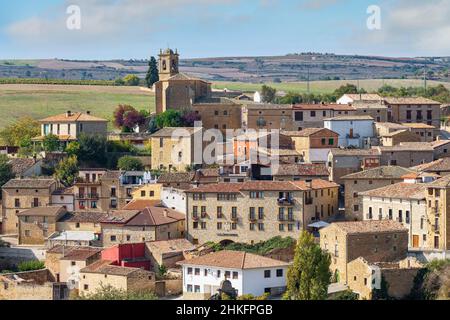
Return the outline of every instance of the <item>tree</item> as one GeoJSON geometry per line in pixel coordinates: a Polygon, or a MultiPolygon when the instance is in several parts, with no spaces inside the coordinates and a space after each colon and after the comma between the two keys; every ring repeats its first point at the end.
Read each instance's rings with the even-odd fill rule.
{"type": "MultiPolygon", "coordinates": [[[[347,84],[338,88],[334,91],[334,95],[338,97],[339,98],[343,96],[345,94],[353,94],[360,93],[358,90],[357,86],[356,86],[352,84],[347,84]]],[[[363,93],[362,91],[361,93],[363,93]]]]}
{"type": "Polygon", "coordinates": [[[168,110],[156,116],[155,121],[156,124],[158,128],[171,127],[180,127],[182,124],[182,116],[180,112],[175,110],[168,110]]]}
{"type": "Polygon", "coordinates": [[[274,101],[276,97],[276,89],[268,86],[267,85],[263,85],[261,91],[262,102],[270,103],[274,102],[274,101]]]}
{"type": "Polygon", "coordinates": [[[24,145],[31,145],[31,139],[40,135],[40,127],[39,122],[35,120],[30,117],[21,118],[14,123],[6,127],[0,131],[0,138],[2,139],[4,144],[11,146],[17,146],[21,147],[24,145]]]}
{"type": "Polygon", "coordinates": [[[196,122],[201,120],[201,116],[195,112],[193,111],[186,111],[182,114],[181,119],[182,125],[185,127],[194,127],[195,123],[196,122]]]}
{"type": "Polygon", "coordinates": [[[2,186],[10,180],[14,178],[14,175],[12,171],[12,167],[10,163],[8,162],[10,161],[6,155],[0,155],[0,187],[2,186]]]}
{"type": "Polygon", "coordinates": [[[78,161],[76,157],[77,156],[71,156],[71,157],[61,160],[55,169],[55,176],[64,186],[68,187],[74,184],[79,171],[78,165],[78,161]]]}
{"type": "Polygon", "coordinates": [[[145,80],[148,87],[149,88],[153,87],[154,84],[159,81],[159,75],[157,63],[156,59],[152,56],[149,62],[149,67],[145,80]]]}
{"type": "Polygon", "coordinates": [[[129,105],[119,105],[116,109],[114,113],[114,123],[116,127],[122,130],[122,132],[132,132],[136,126],[141,125],[145,122],[145,114],[136,110],[135,108],[129,105]]]}
{"type": "Polygon", "coordinates": [[[19,263],[18,267],[18,271],[21,272],[32,271],[45,269],[45,265],[44,262],[37,260],[32,260],[30,261],[26,261],[19,263]]]}
{"type": "Polygon", "coordinates": [[[338,293],[333,297],[328,300],[358,300],[358,294],[349,289],[350,290],[348,290],[338,293]]]}
{"type": "Polygon", "coordinates": [[[48,134],[50,135],[45,136],[43,140],[43,145],[44,151],[49,152],[54,152],[59,150],[60,146],[60,142],[58,136],[57,136],[53,134],[48,134]]]}
{"type": "Polygon", "coordinates": [[[77,155],[79,161],[89,162],[93,162],[100,166],[106,165],[106,160],[107,141],[105,136],[99,135],[91,135],[81,134],[78,139],[79,147],[80,145],[79,151],[77,155]]]}
{"type": "Polygon", "coordinates": [[[128,156],[123,156],[125,157],[121,157],[118,161],[118,167],[120,170],[129,171],[142,171],[144,168],[142,161],[134,157],[128,156]]]}
{"type": "Polygon", "coordinates": [[[79,154],[80,150],[80,145],[77,141],[73,141],[68,144],[65,150],[66,153],[70,156],[76,156],[79,154]]]}
{"type": "Polygon", "coordinates": [[[131,75],[128,75],[123,78],[123,80],[125,85],[128,86],[138,86],[140,82],[140,80],[138,76],[129,74],[131,75]]]}
{"type": "Polygon", "coordinates": [[[287,290],[285,298],[293,300],[324,300],[327,298],[328,286],[330,285],[331,273],[329,269],[331,262],[330,255],[322,250],[314,241],[313,237],[310,233],[303,231],[298,242],[296,247],[293,265],[289,268],[287,276],[287,290]]]}

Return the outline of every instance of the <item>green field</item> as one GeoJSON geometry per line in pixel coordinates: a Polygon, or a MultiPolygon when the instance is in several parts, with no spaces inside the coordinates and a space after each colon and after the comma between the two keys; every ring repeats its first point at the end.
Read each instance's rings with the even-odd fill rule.
{"type": "MultiPolygon", "coordinates": [[[[359,86],[369,92],[375,91],[385,84],[397,87],[418,87],[423,86],[423,80],[405,79],[388,79],[384,80],[380,79],[376,79],[372,80],[359,80],[359,86]]],[[[348,83],[358,85],[358,81],[354,80],[332,80],[330,81],[314,81],[310,82],[310,91],[313,93],[331,93],[339,87],[348,83]]],[[[222,89],[226,88],[230,90],[257,91],[261,89],[262,84],[256,84],[236,82],[213,82],[213,88],[218,89],[222,89]]],[[[267,85],[275,88],[279,91],[298,93],[307,93],[307,82],[292,82],[290,83],[267,83],[267,85]]],[[[429,86],[435,86],[439,84],[443,84],[450,89],[450,82],[427,81],[429,86]]]]}
{"type": "Polygon", "coordinates": [[[105,118],[111,120],[113,116],[113,112],[118,104],[129,104],[139,110],[145,109],[151,111],[155,110],[155,100],[153,94],[138,91],[134,92],[130,92],[116,87],[109,87],[104,90],[98,90],[98,88],[91,88],[82,87],[78,90],[72,86],[70,90],[61,85],[61,90],[47,90],[32,86],[28,88],[15,89],[10,86],[5,88],[0,85],[0,129],[17,119],[24,116],[30,116],[36,119],[40,119],[47,116],[66,112],[68,110],[75,111],[91,111],[93,115],[105,118]]]}

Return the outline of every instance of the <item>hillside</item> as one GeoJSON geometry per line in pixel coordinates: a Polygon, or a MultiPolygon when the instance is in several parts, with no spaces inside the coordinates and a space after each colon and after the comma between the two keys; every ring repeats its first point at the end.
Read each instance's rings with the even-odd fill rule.
{"type": "MultiPolygon", "coordinates": [[[[310,53],[290,54],[284,56],[262,57],[234,57],[191,59],[181,60],[180,67],[181,71],[212,81],[222,81],[254,83],[269,82],[295,82],[309,80],[341,80],[364,79],[421,79],[426,71],[429,80],[450,81],[448,71],[450,67],[450,57],[409,58],[397,58],[366,56],[357,56],[310,53]]],[[[148,67],[145,60],[80,61],[52,59],[46,60],[0,60],[0,78],[41,78],[79,80],[113,80],[131,73],[144,77],[148,67]]]]}

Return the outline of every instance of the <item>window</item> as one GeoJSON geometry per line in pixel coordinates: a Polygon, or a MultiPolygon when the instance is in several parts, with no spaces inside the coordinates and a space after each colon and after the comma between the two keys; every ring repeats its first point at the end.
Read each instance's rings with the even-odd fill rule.
{"type": "Polygon", "coordinates": [[[223,218],[223,209],[220,205],[220,207],[217,207],[217,218],[219,219],[223,218]]]}
{"type": "Polygon", "coordinates": [[[411,212],[407,211],[405,213],[405,221],[408,225],[410,222],[410,213],[411,212]]]}
{"type": "Polygon", "coordinates": [[[188,292],[192,293],[193,291],[193,286],[191,285],[187,285],[187,292],[188,292]]]}
{"type": "Polygon", "coordinates": [[[155,192],[154,191],[150,191],[150,196],[153,197],[155,196],[155,192]]]}
{"type": "Polygon", "coordinates": [[[250,198],[253,199],[257,199],[264,198],[264,196],[263,192],[250,192],[250,198]]]}
{"type": "Polygon", "coordinates": [[[264,231],[264,223],[259,223],[258,226],[259,231],[264,231]]]}
{"type": "Polygon", "coordinates": [[[260,220],[264,219],[264,207],[259,207],[258,210],[258,219],[260,220]]]}
{"type": "Polygon", "coordinates": [[[75,261],[71,261],[71,266],[76,266],[76,262],[75,261]]]}
{"type": "Polygon", "coordinates": [[[334,138],[330,138],[329,140],[329,144],[330,146],[334,145],[334,138]]]}
{"type": "Polygon", "coordinates": [[[295,112],[295,121],[303,121],[303,112],[295,112]]]}
{"type": "Polygon", "coordinates": [[[398,215],[398,220],[399,222],[403,222],[403,215],[402,210],[399,210],[398,215]]]}
{"type": "Polygon", "coordinates": [[[85,284],[84,286],[84,290],[89,290],[89,285],[85,284]]]}
{"type": "Polygon", "coordinates": [[[255,224],[254,223],[250,223],[249,227],[250,229],[250,231],[254,231],[255,229],[255,224]]]}
{"type": "Polygon", "coordinates": [[[197,277],[198,276],[200,275],[200,268],[195,268],[194,273],[197,277]]]}
{"type": "Polygon", "coordinates": [[[315,117],[316,116],[316,112],[315,111],[311,111],[310,114],[311,117],[315,117]]]}
{"type": "Polygon", "coordinates": [[[205,230],[206,228],[206,222],[202,222],[201,225],[201,229],[205,230]]]}
{"type": "Polygon", "coordinates": [[[200,293],[200,286],[196,285],[194,287],[194,292],[196,293],[200,293]]]}
{"type": "Polygon", "coordinates": [[[232,278],[236,280],[237,278],[238,280],[238,272],[233,272],[232,277],[232,278]]]}
{"type": "Polygon", "coordinates": [[[391,209],[389,209],[389,220],[392,220],[393,218],[393,210],[391,209]]]}
{"type": "Polygon", "coordinates": [[[141,191],[141,197],[145,197],[146,196],[146,192],[145,191],[141,191]]]}
{"type": "Polygon", "coordinates": [[[187,270],[187,274],[190,275],[194,274],[193,273],[193,268],[188,268],[187,270]]]}
{"type": "Polygon", "coordinates": [[[111,243],[112,242],[113,242],[117,241],[117,237],[114,235],[110,236],[111,243]]]}
{"type": "Polygon", "coordinates": [[[229,271],[225,271],[225,278],[227,279],[231,278],[231,272],[229,271]]]}
{"type": "Polygon", "coordinates": [[[265,270],[264,273],[264,278],[271,278],[271,270],[265,270]]]}
{"type": "Polygon", "coordinates": [[[217,228],[218,230],[222,230],[222,222],[218,222],[217,224],[217,228]]]}
{"type": "Polygon", "coordinates": [[[279,224],[279,231],[282,232],[284,231],[284,224],[279,224]]]}
{"type": "Polygon", "coordinates": [[[279,277],[283,277],[283,269],[277,269],[276,272],[276,276],[279,277]]]}
{"type": "Polygon", "coordinates": [[[15,207],[18,208],[20,207],[20,199],[16,198],[15,201],[15,207]]]}
{"type": "Polygon", "coordinates": [[[321,143],[322,145],[326,145],[326,140],[324,137],[322,140],[321,138],[321,143]]]}

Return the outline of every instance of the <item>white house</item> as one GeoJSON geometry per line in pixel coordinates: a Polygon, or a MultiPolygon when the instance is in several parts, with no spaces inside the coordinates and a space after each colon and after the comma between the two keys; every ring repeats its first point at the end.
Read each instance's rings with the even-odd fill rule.
{"type": "Polygon", "coordinates": [[[370,103],[379,102],[383,100],[383,98],[377,94],[344,94],[342,97],[337,100],[337,104],[353,104],[356,102],[368,102],[370,103]]]}
{"type": "Polygon", "coordinates": [[[374,138],[374,124],[375,122],[373,118],[369,116],[337,116],[339,117],[329,118],[324,120],[324,127],[339,134],[339,140],[338,147],[352,147],[361,148],[370,147],[370,139],[374,138]]]}
{"type": "Polygon", "coordinates": [[[289,263],[245,252],[224,250],[177,263],[182,266],[183,274],[183,298],[186,300],[198,300],[209,299],[212,295],[217,294],[223,280],[229,280],[234,288],[236,289],[239,296],[249,294],[256,296],[260,296],[266,293],[273,295],[280,295],[286,291],[286,277],[289,263]]]}
{"type": "Polygon", "coordinates": [[[171,187],[163,187],[162,189],[161,196],[161,200],[162,204],[166,207],[182,213],[187,214],[187,204],[186,195],[184,191],[185,190],[178,189],[171,187]]]}

